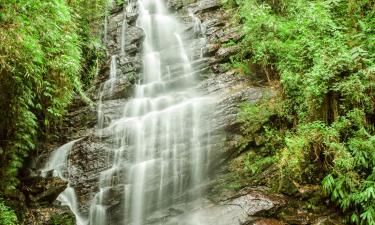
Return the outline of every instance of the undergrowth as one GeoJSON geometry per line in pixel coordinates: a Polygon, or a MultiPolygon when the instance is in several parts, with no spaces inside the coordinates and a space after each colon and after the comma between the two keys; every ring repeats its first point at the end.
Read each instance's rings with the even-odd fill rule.
{"type": "Polygon", "coordinates": [[[68,1],[62,0],[2,0],[0,4],[0,139],[0,192],[6,196],[14,194],[19,182],[17,175],[30,151],[37,148],[38,140],[44,139],[53,135],[53,130],[59,123],[74,95],[80,95],[85,102],[91,103],[84,91],[91,86],[99,61],[102,55],[99,30],[106,8],[105,0],[91,0],[87,1],[79,0],[68,1]]]}
{"type": "MultiPolygon", "coordinates": [[[[375,74],[375,25],[374,21],[375,11],[373,2],[366,0],[345,1],[339,0],[323,0],[313,1],[291,0],[227,0],[226,5],[236,9],[243,24],[246,35],[241,43],[243,51],[238,56],[239,63],[249,61],[262,69],[268,81],[276,80],[280,82],[279,95],[256,104],[244,104],[238,118],[241,125],[241,135],[238,139],[238,149],[243,151],[257,147],[257,155],[262,155],[258,162],[274,160],[281,177],[285,177],[301,184],[309,184],[320,183],[324,191],[342,210],[350,222],[357,224],[375,224],[375,74]]],[[[247,165],[245,159],[244,170],[250,173],[256,172],[260,165],[247,165]]]]}
{"type": "Polygon", "coordinates": [[[17,218],[17,217],[14,211],[5,205],[1,198],[0,201],[0,225],[17,225],[19,224],[17,218]]]}

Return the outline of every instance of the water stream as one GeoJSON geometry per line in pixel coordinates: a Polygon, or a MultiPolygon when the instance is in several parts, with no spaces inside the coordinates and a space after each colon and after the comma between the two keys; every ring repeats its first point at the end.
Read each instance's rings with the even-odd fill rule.
{"type": "MultiPolygon", "coordinates": [[[[120,206],[122,218],[118,225],[138,225],[147,224],[161,212],[188,202],[194,202],[193,207],[199,207],[199,200],[204,192],[203,183],[207,177],[210,161],[211,143],[214,141],[210,131],[213,121],[209,116],[214,109],[215,98],[209,96],[205,96],[198,92],[195,87],[198,82],[197,75],[193,60],[199,60],[195,55],[202,57],[201,53],[196,54],[196,49],[184,32],[184,25],[169,13],[162,0],[139,0],[137,4],[139,16],[136,24],[145,32],[145,39],[143,45],[143,66],[142,75],[138,83],[135,87],[133,98],[127,100],[119,118],[112,121],[108,126],[103,125],[104,112],[102,108],[101,99],[98,105],[98,135],[105,134],[114,140],[110,148],[112,158],[110,167],[100,173],[98,191],[93,198],[87,219],[81,219],[76,200],[70,200],[71,208],[77,216],[77,225],[100,225],[113,224],[108,212],[113,205],[113,193],[122,193],[116,200],[120,206]]],[[[135,9],[133,1],[131,7],[124,7],[121,37],[120,55],[111,55],[110,75],[105,85],[110,87],[102,89],[111,91],[115,88],[117,79],[117,58],[125,54],[126,13],[135,9]]],[[[195,32],[205,32],[199,20],[191,14],[195,32]]],[[[58,149],[65,161],[70,148],[74,145],[75,141],[61,147],[65,150],[58,149]]],[[[199,218],[192,218],[188,221],[182,221],[174,224],[184,224],[199,225],[199,218]]],[[[48,165],[53,164],[53,154],[45,170],[52,169],[59,171],[57,167],[48,165]]],[[[67,200],[59,197],[60,201],[70,202],[67,200]]],[[[163,221],[155,224],[165,224],[163,221]]]]}
{"type": "MultiPolygon", "coordinates": [[[[42,176],[46,176],[49,171],[53,171],[53,176],[61,178],[61,179],[69,182],[70,168],[68,158],[70,152],[75,143],[82,139],[78,139],[73,141],[69,142],[52,152],[50,158],[46,164],[41,170],[42,176]]],[[[67,188],[58,196],[57,200],[63,205],[68,206],[76,218],[77,225],[82,225],[87,223],[86,218],[82,216],[80,212],[76,195],[74,188],[70,186],[70,182],[67,188]]]]}

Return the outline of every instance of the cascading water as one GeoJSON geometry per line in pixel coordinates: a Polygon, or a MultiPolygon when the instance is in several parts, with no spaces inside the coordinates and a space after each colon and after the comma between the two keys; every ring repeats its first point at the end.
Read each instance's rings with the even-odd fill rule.
{"type": "MultiPolygon", "coordinates": [[[[117,205],[121,205],[121,220],[115,225],[140,225],[147,224],[161,212],[170,209],[174,206],[194,202],[193,206],[197,208],[204,189],[203,183],[207,177],[209,166],[210,146],[214,141],[210,131],[213,120],[209,114],[214,110],[215,98],[207,96],[202,96],[195,88],[198,83],[194,60],[202,60],[201,48],[198,49],[186,39],[186,26],[169,14],[162,0],[138,0],[137,4],[131,1],[124,5],[119,54],[111,56],[110,73],[109,79],[104,83],[98,106],[98,125],[97,134],[100,138],[103,134],[110,136],[112,141],[109,150],[112,158],[110,168],[100,172],[98,190],[92,201],[87,220],[82,219],[78,211],[78,224],[101,225],[114,224],[111,220],[109,212],[114,203],[114,193],[122,193],[115,201],[117,205]],[[126,12],[132,12],[137,8],[139,14],[137,25],[145,32],[145,39],[143,45],[143,66],[142,75],[134,91],[134,97],[126,102],[121,117],[112,121],[107,127],[104,122],[105,117],[102,103],[103,92],[112,92],[116,85],[117,79],[117,67],[118,59],[126,55],[125,41],[126,31],[126,12]]],[[[205,32],[199,20],[190,13],[194,25],[193,29],[195,33],[205,32]]],[[[183,225],[199,225],[199,218],[191,218],[186,220],[172,223],[183,225]]],[[[168,224],[161,221],[159,224],[168,224]]]]}
{"type": "MultiPolygon", "coordinates": [[[[200,196],[199,184],[205,179],[207,172],[210,137],[209,128],[210,122],[202,114],[208,114],[214,101],[209,97],[200,97],[193,87],[196,82],[194,70],[191,62],[192,52],[183,41],[183,26],[176,19],[169,15],[162,1],[158,0],[142,0],[138,2],[139,14],[137,25],[145,31],[145,39],[143,49],[143,75],[139,83],[135,88],[135,96],[127,102],[121,118],[112,122],[109,126],[103,129],[105,133],[109,133],[115,138],[113,166],[100,174],[99,189],[90,211],[90,224],[103,225],[108,223],[106,199],[114,189],[123,188],[123,224],[141,225],[146,223],[152,214],[176,204],[192,200],[200,196]],[[124,180],[117,180],[122,172],[126,170],[124,180]],[[171,67],[175,71],[171,76],[171,67]]],[[[196,18],[194,17],[195,29],[198,29],[196,18]]]]}
{"type": "MultiPolygon", "coordinates": [[[[46,176],[49,171],[53,171],[53,176],[61,178],[63,180],[69,181],[69,173],[70,175],[69,169],[68,156],[74,144],[80,140],[80,139],[70,142],[53,151],[48,162],[46,164],[41,170],[42,176],[46,176]]],[[[76,218],[77,225],[83,225],[87,223],[86,219],[80,214],[78,207],[78,203],[75,191],[73,187],[72,188],[69,183],[68,186],[58,197],[57,200],[61,202],[62,205],[67,205],[74,214],[76,218]]]]}

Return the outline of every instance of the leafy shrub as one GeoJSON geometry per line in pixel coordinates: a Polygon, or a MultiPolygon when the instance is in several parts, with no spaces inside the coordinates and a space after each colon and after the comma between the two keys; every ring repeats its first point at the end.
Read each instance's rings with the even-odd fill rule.
{"type": "Polygon", "coordinates": [[[73,225],[75,224],[75,220],[74,216],[67,213],[63,213],[61,214],[54,214],[51,218],[51,225],[73,225]]]}
{"type": "Polygon", "coordinates": [[[374,130],[375,114],[375,67],[374,22],[375,11],[371,1],[363,0],[348,1],[334,0],[305,1],[299,0],[237,0],[227,2],[228,6],[239,6],[238,11],[242,20],[246,34],[241,44],[247,47],[241,55],[252,55],[251,61],[262,66],[265,71],[270,68],[279,74],[281,96],[279,100],[281,107],[275,110],[263,103],[249,108],[243,108],[238,118],[242,125],[242,138],[239,145],[240,149],[246,149],[250,143],[258,143],[265,148],[272,149],[264,157],[275,156],[282,176],[304,183],[322,182],[323,188],[350,218],[354,224],[375,224],[374,163],[375,155],[374,130]],[[275,118],[288,124],[282,128],[275,118]],[[262,142],[255,141],[260,138],[268,141],[262,142]],[[268,140],[266,131],[272,133],[268,140]],[[276,137],[277,142],[272,142],[272,137],[276,137]]]}
{"type": "Polygon", "coordinates": [[[12,210],[4,204],[4,203],[0,198],[0,225],[19,225],[17,217],[13,210],[12,210]]]}
{"type": "Polygon", "coordinates": [[[0,191],[10,191],[18,185],[17,174],[30,150],[35,149],[38,139],[48,136],[50,132],[59,122],[74,94],[79,94],[87,100],[83,90],[83,86],[88,86],[93,77],[85,75],[95,67],[98,57],[97,51],[100,35],[98,28],[102,16],[105,12],[105,0],[92,0],[88,1],[78,0],[71,1],[57,0],[21,0],[19,1],[6,1],[1,5],[0,30],[0,112],[1,119],[0,124],[0,154],[1,166],[0,175],[3,179],[0,185],[0,191]]]}

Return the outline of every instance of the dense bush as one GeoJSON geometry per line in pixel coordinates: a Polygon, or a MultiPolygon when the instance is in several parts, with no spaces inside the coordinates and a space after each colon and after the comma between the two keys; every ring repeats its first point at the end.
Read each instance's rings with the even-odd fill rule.
{"type": "Polygon", "coordinates": [[[83,87],[88,87],[93,77],[98,57],[99,37],[98,26],[105,11],[105,0],[92,0],[88,1],[78,0],[69,1],[61,0],[10,0],[1,2],[0,9],[0,143],[0,176],[2,180],[0,187],[0,191],[10,191],[17,186],[17,174],[30,150],[35,148],[38,138],[48,136],[51,130],[59,121],[71,101],[74,94],[79,94],[88,101],[83,91],[83,87]]]}
{"type": "Polygon", "coordinates": [[[238,11],[243,22],[246,35],[242,43],[244,51],[241,56],[250,56],[251,60],[262,68],[267,76],[271,70],[276,76],[270,78],[279,81],[281,107],[275,112],[271,107],[263,105],[245,107],[239,118],[243,125],[243,138],[240,143],[242,147],[252,142],[257,128],[262,136],[267,138],[267,130],[277,133],[277,148],[273,152],[282,175],[287,176],[300,183],[322,182],[323,188],[350,218],[353,223],[362,224],[375,224],[375,92],[375,26],[374,22],[375,10],[373,2],[366,0],[345,1],[337,0],[320,0],[314,1],[286,0],[227,0],[229,6],[239,6],[238,11]],[[271,122],[276,120],[285,121],[287,130],[271,122]],[[255,113],[246,113],[250,108],[255,113]],[[251,131],[251,126],[256,129],[251,131]]]}
{"type": "Polygon", "coordinates": [[[73,225],[75,224],[75,220],[74,215],[71,215],[67,213],[63,213],[61,214],[56,214],[52,215],[51,220],[51,225],[73,225]]]}
{"type": "Polygon", "coordinates": [[[13,210],[12,210],[4,204],[4,203],[0,198],[0,225],[17,225],[18,223],[18,221],[16,215],[13,210]]]}

